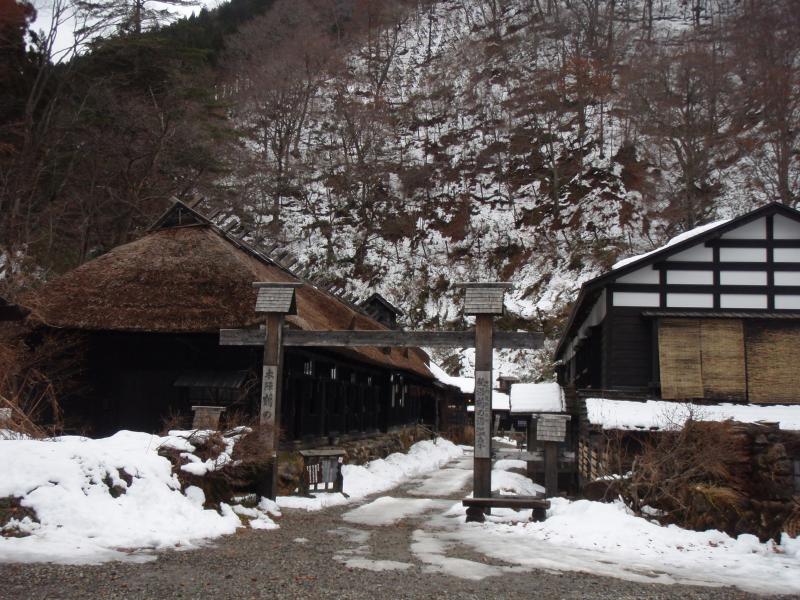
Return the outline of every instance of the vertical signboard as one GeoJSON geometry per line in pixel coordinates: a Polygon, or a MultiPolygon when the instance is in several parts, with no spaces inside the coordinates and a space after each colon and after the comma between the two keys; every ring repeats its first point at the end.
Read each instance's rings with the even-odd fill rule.
{"type": "Polygon", "coordinates": [[[475,389],[474,393],[475,403],[475,432],[474,455],[477,458],[491,458],[491,436],[492,414],[492,404],[491,400],[492,392],[492,376],[491,371],[475,371],[475,389]]]}
{"type": "Polygon", "coordinates": [[[260,423],[268,427],[276,425],[275,420],[275,414],[277,391],[278,368],[277,365],[263,365],[262,389],[260,413],[260,423]]]}

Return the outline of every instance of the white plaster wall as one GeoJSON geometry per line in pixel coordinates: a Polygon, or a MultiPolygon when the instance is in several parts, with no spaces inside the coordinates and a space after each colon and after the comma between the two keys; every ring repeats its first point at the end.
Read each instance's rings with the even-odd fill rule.
{"type": "Polygon", "coordinates": [[[701,294],[679,293],[667,293],[667,307],[674,308],[713,308],[713,294],[701,294]]]}
{"type": "Polygon", "coordinates": [[[767,309],[767,295],[733,294],[721,294],[720,301],[720,307],[723,309],[738,309],[742,308],[767,309]]]}
{"type": "Polygon", "coordinates": [[[659,284],[659,272],[651,267],[650,265],[641,269],[639,269],[617,279],[616,281],[620,283],[643,284],[659,284]]]}
{"type": "Polygon", "coordinates": [[[800,295],[775,295],[775,308],[780,310],[791,309],[800,309],[800,295]]]}
{"type": "Polygon", "coordinates": [[[775,248],[773,256],[775,262],[800,262],[800,248],[775,248]]]}
{"type": "Polygon", "coordinates": [[[614,292],[613,297],[613,305],[623,307],[660,307],[660,298],[658,293],[638,292],[614,292]]]}
{"type": "Polygon", "coordinates": [[[760,271],[720,271],[720,285],[767,285],[767,273],[760,271]]]}
{"type": "Polygon", "coordinates": [[[707,248],[701,243],[698,245],[690,248],[672,256],[667,259],[669,261],[706,261],[711,262],[713,259],[713,252],[711,248],[707,248]]]}
{"type": "Polygon", "coordinates": [[[800,286],[800,272],[776,271],[774,274],[774,281],[776,286],[800,286]]]}
{"type": "Polygon", "coordinates": [[[713,271],[667,271],[667,284],[680,284],[703,285],[709,285],[713,284],[713,271]]]}
{"type": "Polygon", "coordinates": [[[723,262],[766,262],[766,248],[720,248],[720,260],[723,262]]]}
{"type": "Polygon", "coordinates": [[[766,239],[766,218],[762,218],[755,221],[743,225],[731,231],[726,233],[721,236],[724,239],[766,239]]]}
{"type": "Polygon", "coordinates": [[[773,237],[776,239],[800,239],[800,223],[780,215],[775,215],[773,219],[773,237]]]}

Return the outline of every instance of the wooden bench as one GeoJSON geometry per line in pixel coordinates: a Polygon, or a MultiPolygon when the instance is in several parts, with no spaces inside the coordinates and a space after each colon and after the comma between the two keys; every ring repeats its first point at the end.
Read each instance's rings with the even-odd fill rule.
{"type": "Polygon", "coordinates": [[[322,492],[343,493],[343,478],[341,468],[346,451],[336,448],[322,448],[318,449],[298,451],[304,460],[304,465],[299,492],[304,495],[309,495],[313,492],[322,492]]]}
{"type": "Polygon", "coordinates": [[[550,502],[543,497],[533,496],[511,496],[493,495],[489,497],[467,498],[462,501],[463,505],[467,508],[467,522],[485,522],[485,517],[486,509],[497,508],[509,508],[517,510],[532,509],[530,521],[543,521],[546,517],[546,511],[550,506],[550,502]]]}

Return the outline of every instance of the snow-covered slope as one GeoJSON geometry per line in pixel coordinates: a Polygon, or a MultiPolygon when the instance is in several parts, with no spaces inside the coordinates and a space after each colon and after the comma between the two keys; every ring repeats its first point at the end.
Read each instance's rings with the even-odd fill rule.
{"type": "MultiPolygon", "coordinates": [[[[276,151],[254,134],[248,145],[260,168],[245,178],[252,195],[231,209],[254,238],[273,239],[298,258],[295,268],[335,287],[352,299],[363,299],[376,290],[405,311],[407,325],[463,326],[458,293],[448,286],[458,280],[509,280],[516,284],[507,301],[510,326],[543,328],[552,340],[580,284],[610,267],[616,259],[652,249],[673,235],[696,224],[674,212],[682,183],[680,157],[671,155],[671,145],[654,133],[640,107],[633,107],[626,72],[643,47],[678,47],[684,35],[717,22],[735,9],[731,2],[713,3],[695,26],[688,3],[676,0],[654,3],[653,26],[645,34],[640,21],[645,2],[557,3],[560,11],[541,15],[527,0],[443,0],[408,5],[394,16],[385,30],[351,52],[341,70],[318,76],[291,152],[281,161],[280,235],[266,231],[275,201],[264,201],[263,180],[275,175],[276,151]],[[596,4],[599,14],[585,12],[596,4]]],[[[709,151],[709,166],[701,187],[715,196],[708,217],[728,217],[770,198],[752,178],[754,154],[743,158],[722,148],[709,151]]],[[[525,378],[536,378],[549,371],[549,346],[537,353],[507,353],[503,358],[525,378]]],[[[243,106],[236,116],[244,126],[257,122],[254,110],[243,106]]]]}

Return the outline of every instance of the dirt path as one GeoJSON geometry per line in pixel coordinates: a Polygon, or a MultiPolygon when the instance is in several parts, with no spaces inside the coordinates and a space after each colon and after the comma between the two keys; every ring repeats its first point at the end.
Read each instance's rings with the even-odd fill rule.
{"type": "Polygon", "coordinates": [[[463,498],[471,486],[471,458],[467,456],[438,471],[383,494],[389,500],[369,498],[363,502],[316,512],[286,510],[277,531],[243,529],[200,550],[164,552],[154,561],[142,564],[112,563],[97,566],[25,565],[0,565],[0,598],[344,598],[435,598],[640,599],[738,599],[759,597],[727,588],[709,588],[639,583],[572,572],[529,571],[487,558],[472,548],[449,541],[435,517],[463,498]]]}

